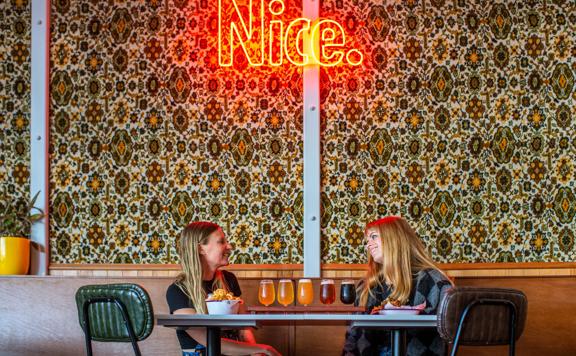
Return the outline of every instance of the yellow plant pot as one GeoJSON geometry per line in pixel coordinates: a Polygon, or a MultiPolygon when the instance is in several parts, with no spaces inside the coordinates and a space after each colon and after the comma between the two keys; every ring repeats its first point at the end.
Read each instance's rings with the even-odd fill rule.
{"type": "Polygon", "coordinates": [[[28,238],[18,237],[2,236],[0,239],[0,275],[23,275],[28,274],[30,258],[30,241],[28,238]]]}

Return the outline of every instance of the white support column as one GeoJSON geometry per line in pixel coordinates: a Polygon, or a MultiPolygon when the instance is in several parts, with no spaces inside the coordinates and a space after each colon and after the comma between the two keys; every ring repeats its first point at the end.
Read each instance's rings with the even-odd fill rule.
{"type": "MultiPolygon", "coordinates": [[[[32,7],[31,26],[31,116],[30,138],[31,142],[30,149],[30,191],[31,197],[40,191],[36,204],[37,207],[42,207],[45,213],[48,214],[49,204],[49,167],[48,139],[49,133],[49,44],[50,39],[49,22],[50,0],[35,0],[30,2],[32,7]]],[[[47,215],[44,220],[32,226],[31,237],[32,242],[31,255],[30,274],[37,275],[47,275],[49,246],[48,241],[48,220],[47,215]]]]}
{"type": "MultiPolygon", "coordinates": [[[[304,108],[303,112],[304,162],[304,200],[304,250],[304,277],[320,278],[320,265],[321,261],[320,240],[320,189],[321,185],[320,176],[320,89],[319,82],[320,72],[318,64],[304,67],[303,84],[304,108]]],[[[313,21],[318,19],[320,0],[303,0],[303,17],[313,21]]]]}

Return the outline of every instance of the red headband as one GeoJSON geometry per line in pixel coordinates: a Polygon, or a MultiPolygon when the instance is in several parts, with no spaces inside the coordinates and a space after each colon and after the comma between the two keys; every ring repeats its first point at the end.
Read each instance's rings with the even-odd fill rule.
{"type": "Polygon", "coordinates": [[[367,224],[366,229],[383,224],[389,223],[401,219],[401,217],[399,216],[388,216],[383,218],[382,218],[367,224]]]}

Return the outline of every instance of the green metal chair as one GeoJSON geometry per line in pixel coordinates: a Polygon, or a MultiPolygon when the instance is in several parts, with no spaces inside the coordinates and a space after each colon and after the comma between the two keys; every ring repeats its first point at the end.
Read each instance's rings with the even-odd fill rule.
{"type": "Polygon", "coordinates": [[[79,288],[75,296],[80,323],[85,335],[87,355],[92,356],[92,340],[104,342],[131,342],[136,356],[141,355],[137,342],[145,339],[151,334],[154,324],[154,315],[151,301],[147,292],[140,286],[136,284],[109,284],[105,285],[89,285],[79,288]]]}

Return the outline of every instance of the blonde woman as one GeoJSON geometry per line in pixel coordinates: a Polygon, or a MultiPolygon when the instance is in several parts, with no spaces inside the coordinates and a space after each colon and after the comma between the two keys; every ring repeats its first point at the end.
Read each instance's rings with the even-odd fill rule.
{"type": "MultiPolygon", "coordinates": [[[[205,301],[208,294],[219,288],[223,288],[237,296],[241,295],[240,287],[236,278],[232,272],[222,271],[218,268],[228,265],[231,248],[221,228],[216,224],[209,222],[194,222],[185,227],[180,237],[179,248],[179,254],[182,267],[182,273],[173,284],[169,286],[166,296],[170,311],[174,314],[207,314],[207,309],[205,301]]],[[[251,330],[246,330],[222,332],[221,347],[222,353],[228,355],[245,355],[260,354],[276,356],[280,355],[272,346],[256,343],[251,330]]],[[[199,356],[204,354],[207,337],[205,328],[194,328],[187,330],[178,330],[177,334],[184,356],[199,356]]]]}
{"type": "MultiPolygon", "coordinates": [[[[365,231],[365,242],[368,253],[368,271],[364,280],[358,287],[356,305],[365,306],[365,313],[372,313],[374,308],[380,306],[386,300],[405,305],[419,305],[425,302],[426,304],[423,314],[435,314],[441,298],[452,284],[445,274],[437,268],[427,253],[419,237],[402,217],[391,216],[373,222],[367,225],[365,231]]],[[[343,351],[343,355],[391,355],[389,331],[361,329],[355,328],[348,331],[343,351]]],[[[409,332],[407,336],[407,355],[444,355],[444,345],[436,331],[423,329],[409,332]]]]}

